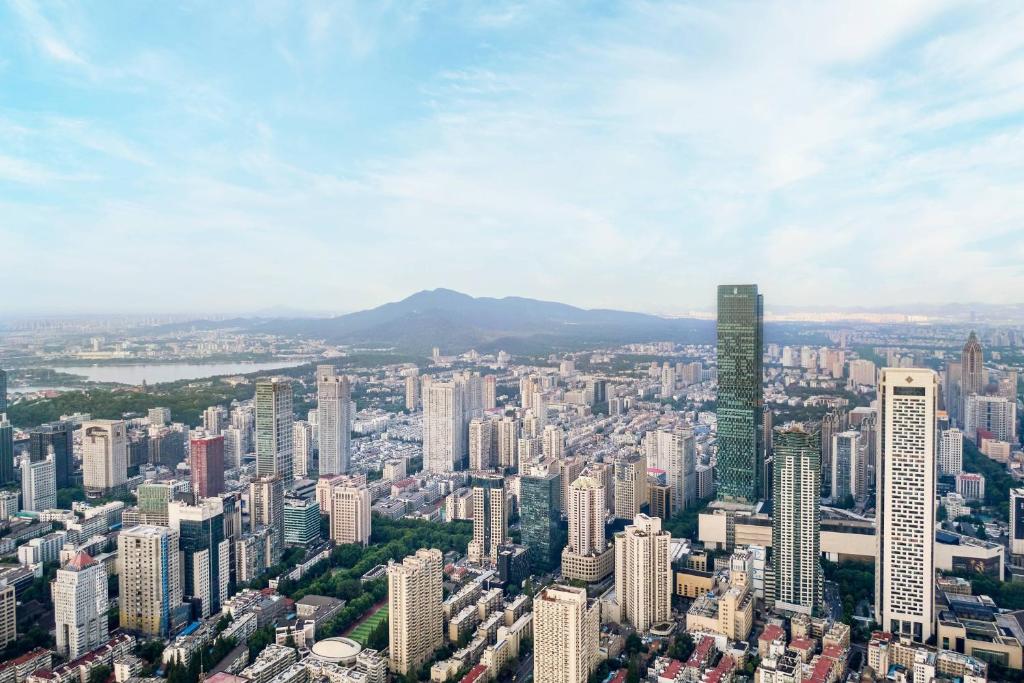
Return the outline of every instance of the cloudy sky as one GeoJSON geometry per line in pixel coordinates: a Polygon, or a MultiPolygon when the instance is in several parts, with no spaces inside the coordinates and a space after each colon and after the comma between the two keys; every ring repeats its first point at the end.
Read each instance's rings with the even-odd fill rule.
{"type": "Polygon", "coordinates": [[[593,306],[676,313],[710,305],[718,282],[757,281],[772,305],[874,305],[957,301],[1024,302],[1024,3],[877,2],[681,3],[475,2],[100,2],[0,0],[0,312],[250,311],[279,306],[334,311],[360,309],[439,285],[487,296],[521,295],[593,306]]]}

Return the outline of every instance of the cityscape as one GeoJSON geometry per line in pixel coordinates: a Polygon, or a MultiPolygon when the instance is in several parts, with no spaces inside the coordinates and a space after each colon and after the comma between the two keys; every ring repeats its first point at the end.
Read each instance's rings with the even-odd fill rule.
{"type": "Polygon", "coordinates": [[[0,0],[0,603],[0,683],[1024,683],[1024,7],[1019,1],[647,0],[583,3],[560,0],[266,0],[165,2],[0,0]]]}

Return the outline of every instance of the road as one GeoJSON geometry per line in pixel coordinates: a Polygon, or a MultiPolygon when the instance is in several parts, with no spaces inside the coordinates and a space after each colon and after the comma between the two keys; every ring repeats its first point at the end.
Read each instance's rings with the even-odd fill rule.
{"type": "Polygon", "coordinates": [[[524,683],[527,681],[532,680],[533,674],[533,668],[534,656],[532,650],[528,655],[521,660],[514,674],[512,679],[514,683],[524,683]]]}

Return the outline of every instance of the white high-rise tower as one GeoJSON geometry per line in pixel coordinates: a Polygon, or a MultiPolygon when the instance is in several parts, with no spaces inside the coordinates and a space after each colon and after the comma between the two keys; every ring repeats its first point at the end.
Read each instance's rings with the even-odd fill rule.
{"type": "Polygon", "coordinates": [[[936,459],[936,410],[938,379],[934,370],[918,368],[884,368],[879,383],[880,416],[878,441],[877,494],[876,617],[886,631],[911,637],[918,642],[926,642],[933,633],[934,611],[934,566],[936,459]]]}
{"type": "Polygon", "coordinates": [[[348,378],[342,375],[336,375],[334,366],[322,365],[317,367],[317,397],[319,449],[319,471],[320,475],[345,474],[349,469],[351,450],[351,412],[350,408],[351,394],[348,378]]]}

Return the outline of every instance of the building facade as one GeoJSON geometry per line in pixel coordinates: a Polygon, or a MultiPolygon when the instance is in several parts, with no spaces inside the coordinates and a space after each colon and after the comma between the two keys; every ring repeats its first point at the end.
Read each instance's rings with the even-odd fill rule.
{"type": "Polygon", "coordinates": [[[600,619],[599,606],[588,601],[586,589],[564,585],[553,585],[542,590],[534,600],[534,668],[533,675],[535,683],[586,683],[600,661],[598,649],[600,619]]]}
{"type": "Polygon", "coordinates": [[[57,570],[51,589],[54,608],[56,651],[66,659],[75,659],[102,645],[109,639],[108,616],[109,603],[108,594],[108,576],[105,567],[84,552],[80,552],[63,567],[57,570]]]}
{"type": "Polygon", "coordinates": [[[91,420],[82,423],[82,455],[83,483],[87,493],[97,496],[123,486],[127,480],[127,433],[126,424],[119,420],[91,420]]]}
{"type": "Polygon", "coordinates": [[[123,629],[136,631],[159,638],[169,638],[172,626],[172,611],[180,605],[182,600],[182,590],[180,582],[179,533],[166,527],[140,525],[123,531],[118,535],[118,552],[120,560],[119,587],[119,601],[120,624],[123,629]]]}
{"type": "Polygon", "coordinates": [[[640,514],[624,530],[615,535],[615,575],[616,593],[621,619],[641,632],[647,632],[655,625],[669,621],[671,617],[671,600],[673,576],[670,553],[671,533],[662,530],[660,518],[640,514]]]}
{"type": "Polygon", "coordinates": [[[293,473],[293,388],[290,380],[286,378],[259,379],[256,385],[255,406],[256,410],[255,429],[257,474],[261,477],[279,476],[284,480],[291,480],[293,473]]]}
{"type": "Polygon", "coordinates": [[[399,563],[391,562],[388,567],[389,636],[390,670],[395,673],[406,675],[415,673],[424,664],[429,661],[434,652],[443,645],[443,557],[438,549],[421,549],[399,563]]]}
{"type": "Polygon", "coordinates": [[[350,467],[351,449],[351,429],[352,425],[350,384],[347,376],[337,374],[333,366],[323,365],[317,367],[317,412],[319,444],[319,474],[324,475],[348,473],[350,467]]]}

